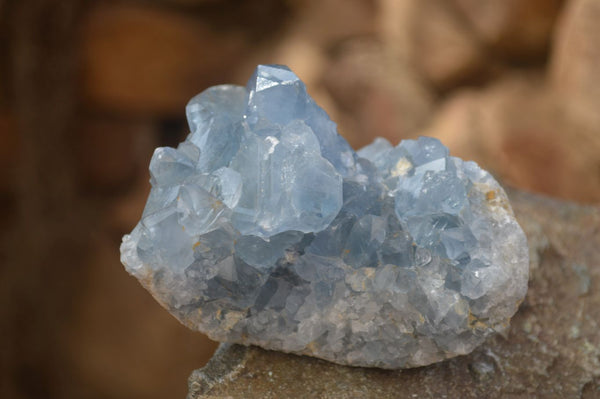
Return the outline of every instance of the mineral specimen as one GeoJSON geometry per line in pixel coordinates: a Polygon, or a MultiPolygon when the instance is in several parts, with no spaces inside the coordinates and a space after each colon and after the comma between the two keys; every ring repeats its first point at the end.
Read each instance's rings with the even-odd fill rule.
{"type": "Polygon", "coordinates": [[[259,65],[246,87],[226,85],[212,87],[192,99],[186,108],[191,134],[176,148],[157,148],[150,164],[152,189],[139,225],[122,239],[121,254],[124,265],[178,320],[218,341],[257,345],[270,349],[309,355],[348,365],[399,368],[420,366],[470,352],[492,332],[504,330],[526,293],[528,277],[528,252],[525,236],[516,221],[504,192],[493,178],[474,163],[451,157],[439,140],[424,137],[404,141],[395,147],[382,138],[355,153],[323,110],[307,95],[306,86],[285,66],[259,65]]]}

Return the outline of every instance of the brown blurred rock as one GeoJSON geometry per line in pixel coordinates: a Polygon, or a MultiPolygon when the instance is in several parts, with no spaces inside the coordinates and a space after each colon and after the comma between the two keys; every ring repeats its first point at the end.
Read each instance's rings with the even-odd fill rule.
{"type": "Polygon", "coordinates": [[[246,52],[246,43],[241,32],[217,32],[201,19],[189,14],[134,4],[122,4],[96,1],[89,11],[83,31],[83,68],[85,96],[90,106],[123,114],[151,114],[160,116],[181,115],[185,105],[190,98],[208,86],[230,81],[232,67],[246,52]]]}
{"type": "Polygon", "coordinates": [[[149,180],[149,174],[140,174],[134,183],[132,183],[129,190],[125,194],[114,201],[106,210],[105,219],[107,223],[107,227],[119,237],[130,232],[139,221],[149,195],[151,187],[149,180]]]}
{"type": "Polygon", "coordinates": [[[247,398],[289,398],[308,397],[331,398],[529,398],[533,397],[548,398],[596,397],[600,392],[600,335],[597,322],[600,318],[600,266],[597,261],[600,256],[600,209],[575,205],[515,191],[510,197],[518,219],[527,234],[533,256],[528,295],[512,322],[506,337],[494,336],[471,354],[425,367],[399,371],[346,367],[316,359],[263,350],[255,347],[222,346],[206,367],[195,371],[190,377],[188,399],[247,398]]]}
{"type": "Polygon", "coordinates": [[[147,0],[148,3],[166,4],[168,5],[183,6],[187,7],[200,6],[213,3],[223,2],[223,0],[147,0]]]}
{"type": "Polygon", "coordinates": [[[0,110],[0,192],[6,193],[14,189],[14,182],[16,170],[16,165],[18,161],[21,149],[19,143],[19,138],[15,121],[13,115],[6,110],[0,110]]]}
{"type": "Polygon", "coordinates": [[[291,36],[302,35],[310,41],[326,49],[346,39],[374,34],[376,29],[375,24],[376,7],[374,0],[309,0],[307,1],[292,2],[295,6],[293,19],[288,30],[291,36]]]}
{"type": "Polygon", "coordinates": [[[520,60],[529,60],[539,58],[545,54],[549,45],[555,20],[561,8],[562,0],[452,0],[458,10],[471,27],[475,33],[472,37],[480,40],[500,55],[507,56],[520,60]]]}
{"type": "Polygon", "coordinates": [[[142,398],[155,399],[184,397],[185,393],[185,379],[190,369],[204,365],[214,351],[216,344],[203,335],[189,330],[158,305],[154,299],[141,287],[137,281],[126,273],[118,258],[118,244],[107,236],[99,225],[94,238],[94,246],[83,261],[86,266],[76,297],[75,313],[70,317],[70,324],[63,334],[61,343],[67,352],[69,371],[79,389],[77,397],[96,398],[142,398]]]}
{"type": "Polygon", "coordinates": [[[397,58],[407,61],[410,56],[412,39],[412,27],[414,18],[415,10],[419,5],[417,1],[377,0],[378,9],[377,18],[378,36],[386,49],[397,58]]]}
{"type": "Polygon", "coordinates": [[[484,74],[485,58],[476,40],[446,1],[442,0],[426,0],[417,2],[411,22],[411,52],[410,57],[421,73],[437,87],[441,89],[447,89],[462,83],[480,79],[480,75],[484,74]]]}
{"type": "Polygon", "coordinates": [[[452,154],[476,161],[485,168],[491,170],[503,180],[523,189],[544,193],[558,197],[592,203],[600,200],[600,138],[588,127],[575,124],[564,117],[563,104],[561,100],[545,89],[543,78],[536,74],[508,76],[484,91],[467,90],[458,92],[444,103],[428,128],[420,133],[440,138],[450,149],[452,154]]]}
{"type": "Polygon", "coordinates": [[[87,190],[99,193],[118,189],[131,184],[142,169],[145,171],[156,140],[156,126],[151,120],[139,119],[123,119],[105,116],[87,116],[82,122],[82,129],[75,138],[76,156],[79,177],[83,185],[87,190]]]}
{"type": "Polygon", "coordinates": [[[340,132],[345,135],[353,147],[358,148],[370,143],[377,136],[385,137],[395,144],[403,138],[411,137],[427,122],[433,107],[433,96],[411,68],[387,52],[382,44],[372,39],[356,39],[339,46],[332,55],[332,59],[322,79],[322,83],[330,94],[339,111],[337,115],[340,132]]]}
{"type": "Polygon", "coordinates": [[[564,105],[570,117],[575,120],[589,125],[597,130],[600,128],[600,3],[596,0],[573,0],[568,3],[557,28],[553,53],[550,68],[551,83],[557,94],[564,101],[564,105]]]}

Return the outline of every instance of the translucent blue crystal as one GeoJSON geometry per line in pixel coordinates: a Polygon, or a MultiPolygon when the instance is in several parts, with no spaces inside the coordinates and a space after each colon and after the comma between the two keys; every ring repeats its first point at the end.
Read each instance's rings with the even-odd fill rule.
{"type": "Polygon", "coordinates": [[[471,351],[491,333],[504,329],[527,291],[528,255],[525,238],[512,213],[504,191],[492,177],[475,164],[450,156],[447,148],[434,138],[403,141],[395,147],[382,137],[355,153],[337,131],[336,126],[308,94],[304,83],[287,67],[274,65],[259,65],[246,87],[227,85],[212,87],[192,99],[186,108],[191,134],[176,148],[157,148],[150,164],[152,189],[139,225],[123,239],[121,250],[123,264],[182,322],[207,334],[215,340],[259,345],[271,349],[306,354],[344,364],[397,368],[420,366],[471,351]]]}

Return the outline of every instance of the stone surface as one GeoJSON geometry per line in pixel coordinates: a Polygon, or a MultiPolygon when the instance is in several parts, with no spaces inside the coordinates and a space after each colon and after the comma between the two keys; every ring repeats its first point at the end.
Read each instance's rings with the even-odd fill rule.
{"type": "Polygon", "coordinates": [[[499,184],[476,164],[452,157],[438,140],[426,137],[404,141],[395,147],[381,137],[356,153],[337,132],[335,125],[307,93],[305,85],[285,66],[259,65],[246,87],[226,85],[212,87],[191,100],[186,109],[191,135],[176,148],[157,148],[150,163],[152,189],[140,223],[123,240],[121,254],[124,265],[178,320],[218,341],[253,344],[272,349],[315,356],[342,364],[388,368],[405,368],[425,365],[470,352],[492,333],[504,331],[527,290],[528,258],[526,238],[515,219],[506,196],[499,184]]]}
{"type": "Polygon", "coordinates": [[[600,258],[600,209],[575,205],[515,191],[510,196],[517,218],[527,234],[531,257],[531,271],[528,294],[520,310],[512,320],[510,330],[503,336],[494,336],[472,353],[430,366],[410,370],[390,371],[339,366],[307,357],[290,355],[249,347],[223,345],[206,367],[193,373],[189,381],[189,399],[212,398],[290,398],[307,397],[330,398],[532,398],[597,398],[600,394],[600,336],[598,325],[600,318],[600,270],[598,262],[600,258]]]}

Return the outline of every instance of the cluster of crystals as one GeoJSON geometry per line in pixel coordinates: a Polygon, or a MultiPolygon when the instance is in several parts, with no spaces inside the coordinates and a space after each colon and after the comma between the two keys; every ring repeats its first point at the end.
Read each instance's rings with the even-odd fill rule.
{"type": "Polygon", "coordinates": [[[404,141],[395,147],[381,137],[356,153],[337,132],[335,125],[309,95],[299,78],[285,66],[259,66],[246,87],[225,85],[210,88],[192,99],[186,108],[191,134],[176,148],[157,148],[150,164],[152,190],[141,220],[130,235],[125,235],[121,249],[123,263],[169,311],[187,325],[205,333],[215,340],[259,345],[266,348],[311,355],[344,364],[396,368],[420,366],[469,352],[492,332],[504,329],[527,291],[528,259],[526,240],[498,183],[474,163],[453,158],[438,140],[430,138],[404,141]]]}

